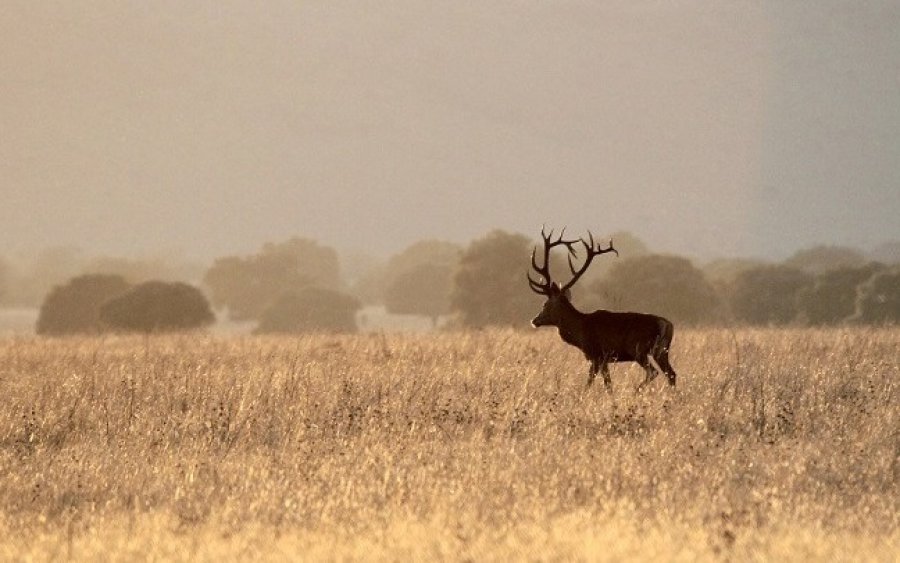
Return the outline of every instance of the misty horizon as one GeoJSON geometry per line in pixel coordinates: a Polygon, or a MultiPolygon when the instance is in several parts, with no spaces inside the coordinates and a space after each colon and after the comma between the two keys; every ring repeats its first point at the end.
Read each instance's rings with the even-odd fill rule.
{"type": "Polygon", "coordinates": [[[384,258],[423,238],[466,243],[496,228],[535,237],[542,223],[596,233],[630,231],[655,251],[699,258],[746,257],[779,260],[812,245],[841,245],[869,251],[900,236],[900,88],[900,7],[886,0],[859,7],[829,0],[811,7],[768,2],[746,6],[700,1],[676,7],[649,3],[440,5],[401,2],[384,5],[267,3],[158,3],[148,6],[103,2],[87,7],[61,2],[15,5],[0,20],[4,88],[0,88],[0,228],[5,244],[0,256],[31,254],[48,247],[75,246],[92,255],[137,257],[178,255],[204,263],[218,256],[251,254],[265,243],[307,236],[339,250],[384,258]]]}

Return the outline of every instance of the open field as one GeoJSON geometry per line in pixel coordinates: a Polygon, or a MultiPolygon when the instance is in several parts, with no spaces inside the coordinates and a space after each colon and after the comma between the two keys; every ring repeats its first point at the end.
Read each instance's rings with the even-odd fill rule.
{"type": "Polygon", "coordinates": [[[896,560],[900,551],[900,328],[677,331],[671,359],[681,378],[675,391],[660,378],[642,395],[633,390],[644,374],[637,366],[613,367],[614,395],[600,385],[585,391],[587,363],[551,331],[285,337],[212,336],[208,335],[47,339],[25,336],[0,338],[0,559],[215,560],[227,559],[558,560],[896,560]]]}

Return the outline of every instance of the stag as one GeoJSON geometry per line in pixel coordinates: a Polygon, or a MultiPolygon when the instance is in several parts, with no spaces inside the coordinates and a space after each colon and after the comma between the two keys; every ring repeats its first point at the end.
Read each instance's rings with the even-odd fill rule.
{"type": "Polygon", "coordinates": [[[542,310],[532,321],[532,327],[556,326],[563,341],[580,349],[590,363],[587,386],[592,385],[599,370],[608,391],[612,388],[608,365],[611,362],[635,362],[645,369],[646,377],[638,386],[638,391],[654,379],[660,370],[665,373],[670,385],[675,386],[677,376],[668,359],[668,352],[673,336],[674,325],[665,318],[648,314],[599,310],[589,313],[580,312],[572,305],[570,290],[586,271],[595,257],[607,253],[619,254],[610,241],[606,249],[595,243],[593,235],[588,231],[588,241],[583,238],[564,240],[565,228],[555,240],[552,229],[548,235],[542,227],[543,251],[542,265],[538,264],[536,246],[532,252],[531,265],[540,278],[536,281],[529,271],[528,282],[533,291],[546,297],[542,310]],[[550,251],[557,246],[565,247],[572,278],[564,285],[553,282],[550,272],[550,251]],[[578,259],[578,247],[583,247],[586,255],[577,270],[572,258],[578,259]]]}

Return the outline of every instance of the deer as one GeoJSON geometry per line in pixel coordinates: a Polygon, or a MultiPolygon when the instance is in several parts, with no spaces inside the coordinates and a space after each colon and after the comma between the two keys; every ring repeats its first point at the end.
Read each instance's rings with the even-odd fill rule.
{"type": "Polygon", "coordinates": [[[609,253],[619,254],[610,240],[606,248],[595,242],[593,234],[588,230],[588,241],[583,238],[565,240],[565,227],[557,239],[553,238],[553,229],[547,235],[543,226],[540,233],[543,240],[542,264],[538,263],[536,246],[531,253],[531,267],[539,277],[535,280],[529,270],[527,276],[530,287],[536,293],[546,297],[542,310],[531,322],[532,327],[555,326],[564,342],[580,349],[590,364],[587,387],[592,385],[598,372],[602,374],[607,392],[613,391],[608,364],[612,362],[636,362],[646,371],[646,378],[637,387],[638,392],[655,379],[660,370],[665,374],[671,387],[675,387],[677,375],[669,361],[668,355],[674,332],[674,324],[663,317],[650,314],[599,310],[589,313],[580,312],[571,302],[571,289],[586,272],[596,256],[609,253]],[[554,247],[566,247],[568,263],[572,278],[563,285],[553,282],[550,271],[550,252],[554,247]],[[576,268],[573,258],[577,259],[580,246],[586,252],[581,267],[576,268]]]}

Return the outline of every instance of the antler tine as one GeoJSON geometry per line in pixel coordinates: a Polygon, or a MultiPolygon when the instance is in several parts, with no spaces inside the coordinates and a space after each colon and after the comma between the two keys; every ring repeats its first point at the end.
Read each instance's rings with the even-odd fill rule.
{"type": "Polygon", "coordinates": [[[608,243],[608,245],[607,249],[601,251],[604,253],[607,252],[613,252],[618,256],[620,255],[619,254],[617,250],[613,247],[613,243],[611,238],[608,243]]]}
{"type": "Polygon", "coordinates": [[[544,285],[534,280],[529,273],[527,276],[529,284],[532,290],[540,294],[545,294],[545,289],[544,285]]]}
{"type": "Polygon", "coordinates": [[[542,295],[548,295],[552,281],[551,282],[549,271],[549,255],[553,230],[547,235],[545,225],[542,225],[541,232],[541,236],[543,243],[543,266],[539,266],[536,257],[537,247],[533,248],[531,256],[531,264],[536,273],[540,275],[543,281],[539,282],[533,279],[530,273],[527,274],[530,287],[535,292],[542,295]]]}
{"type": "Polygon", "coordinates": [[[537,273],[546,278],[545,273],[546,268],[546,264],[542,267],[537,265],[536,253],[537,249],[536,247],[532,249],[531,259],[531,263],[533,268],[537,273]]]}
{"type": "Polygon", "coordinates": [[[573,260],[571,255],[567,256],[569,268],[573,276],[577,274],[577,272],[574,266],[573,260]]]}
{"type": "Polygon", "coordinates": [[[592,232],[588,229],[588,240],[579,239],[586,249],[587,254],[581,267],[576,270],[570,255],[568,260],[570,270],[573,276],[571,280],[562,287],[563,292],[570,289],[580,278],[586,272],[594,257],[604,253],[613,252],[618,256],[618,251],[613,247],[611,238],[607,248],[602,248],[596,244],[592,232]]]}
{"type": "MultiPolygon", "coordinates": [[[[566,226],[561,230],[558,237],[554,237],[555,229],[551,229],[548,234],[545,224],[541,227],[541,238],[543,242],[542,259],[542,264],[538,264],[537,253],[537,247],[532,248],[531,263],[533,270],[542,277],[542,282],[538,282],[528,275],[530,287],[536,292],[545,295],[549,294],[553,282],[550,272],[550,253],[552,248],[558,246],[565,246],[568,253],[567,257],[570,269],[575,277],[575,281],[581,275],[574,268],[573,257],[578,258],[576,243],[580,242],[585,245],[587,252],[584,269],[594,255],[592,234],[590,246],[584,239],[578,239],[566,240],[565,236],[566,226]]],[[[567,287],[571,287],[572,281],[567,287]]]]}

